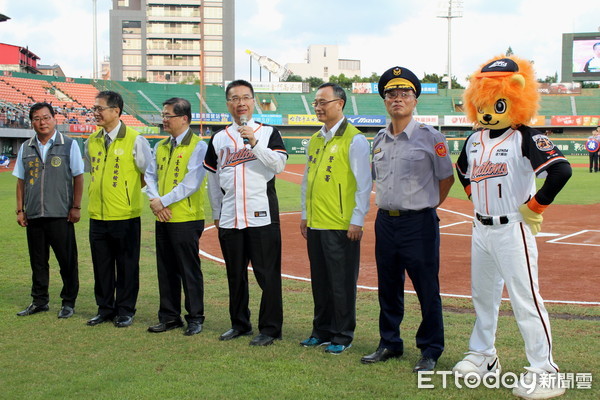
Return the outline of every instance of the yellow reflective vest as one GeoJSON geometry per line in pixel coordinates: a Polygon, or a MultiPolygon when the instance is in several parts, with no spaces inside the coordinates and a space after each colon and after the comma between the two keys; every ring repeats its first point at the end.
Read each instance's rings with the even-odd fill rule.
{"type": "Polygon", "coordinates": [[[325,138],[318,132],[312,136],[308,146],[308,162],[306,200],[307,223],[308,227],[316,229],[347,230],[355,207],[355,193],[357,189],[357,183],[349,163],[349,151],[350,145],[355,135],[361,132],[344,119],[333,138],[325,144],[325,138]]]}
{"type": "Polygon", "coordinates": [[[88,155],[90,162],[90,171],[89,198],[88,209],[90,218],[100,220],[121,220],[135,218],[141,216],[141,173],[136,166],[133,154],[134,143],[139,133],[122,123],[117,136],[110,144],[108,150],[105,149],[105,132],[102,127],[88,138],[88,155]]]}
{"type": "MultiPolygon", "coordinates": [[[[158,180],[157,184],[159,195],[163,196],[171,191],[181,182],[188,172],[188,166],[189,160],[197,144],[201,139],[189,129],[186,135],[181,142],[171,153],[171,147],[170,138],[166,138],[160,142],[156,149],[157,174],[158,180]]],[[[204,206],[204,182],[202,182],[199,189],[190,196],[168,206],[172,214],[172,218],[167,222],[185,222],[205,219],[204,206]]]]}

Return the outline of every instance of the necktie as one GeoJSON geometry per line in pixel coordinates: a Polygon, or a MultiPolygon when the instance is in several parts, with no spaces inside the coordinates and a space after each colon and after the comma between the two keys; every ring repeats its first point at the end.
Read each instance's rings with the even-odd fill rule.
{"type": "Polygon", "coordinates": [[[176,139],[173,137],[170,139],[171,143],[170,154],[172,154],[174,149],[177,145],[176,139]]]}
{"type": "Polygon", "coordinates": [[[111,142],[111,139],[108,134],[105,133],[105,138],[104,136],[105,142],[105,147],[107,151],[109,147],[111,142]]]}

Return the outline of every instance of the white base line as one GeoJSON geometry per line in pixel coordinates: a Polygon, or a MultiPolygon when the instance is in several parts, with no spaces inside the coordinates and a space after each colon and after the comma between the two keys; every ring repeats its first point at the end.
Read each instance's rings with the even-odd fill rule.
{"type": "MultiPolygon", "coordinates": [[[[600,306],[600,302],[573,301],[565,300],[544,300],[544,303],[571,304],[575,305],[596,306],[600,306]]],[[[199,254],[211,260],[224,264],[224,260],[200,249],[199,254]]],[[[287,274],[281,274],[283,278],[306,282],[311,282],[310,278],[301,277],[287,274]]],[[[450,294],[446,293],[440,293],[441,297],[457,298],[472,299],[471,295],[450,294]]],[[[589,229],[555,239],[547,242],[554,242],[574,236],[583,233],[591,231],[589,229]]],[[[379,288],[362,285],[357,285],[357,288],[372,291],[377,291],[379,288]]],[[[474,218],[468,215],[452,211],[453,210],[439,209],[441,210],[471,218],[474,218]]],[[[460,222],[444,226],[445,227],[456,225],[462,223],[470,223],[470,221],[463,221],[460,222]]],[[[440,234],[459,236],[472,236],[470,235],[444,233],[440,234]]],[[[299,214],[299,212],[290,212],[286,213],[282,213],[279,215],[290,215],[299,214]]],[[[204,228],[205,231],[216,228],[213,224],[204,228]]],[[[416,294],[416,292],[411,290],[405,290],[405,293],[416,294]]],[[[502,298],[503,301],[510,301],[510,298],[502,298]]],[[[556,244],[568,244],[559,242],[556,244]]],[[[248,267],[248,270],[252,270],[252,267],[248,267]]],[[[591,246],[600,246],[592,244],[591,246]]],[[[598,231],[593,230],[593,232],[600,232],[598,231]]]]}
{"type": "Polygon", "coordinates": [[[585,246],[591,246],[600,247],[600,244],[580,243],[563,242],[561,241],[571,237],[589,232],[600,232],[600,231],[596,230],[581,230],[583,231],[576,232],[569,235],[558,237],[558,238],[547,241],[547,243],[560,244],[574,245],[585,246]]]}

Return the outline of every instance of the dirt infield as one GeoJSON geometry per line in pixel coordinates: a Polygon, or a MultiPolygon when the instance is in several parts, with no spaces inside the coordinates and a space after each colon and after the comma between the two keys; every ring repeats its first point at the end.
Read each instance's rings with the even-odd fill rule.
{"type": "MultiPolygon", "coordinates": [[[[596,290],[600,285],[600,226],[594,225],[600,214],[600,204],[582,206],[574,205],[553,205],[544,213],[543,234],[537,237],[539,251],[540,291],[546,301],[556,301],[596,302],[600,300],[596,290]]],[[[449,198],[438,211],[441,229],[441,258],[440,281],[442,293],[454,295],[470,296],[470,244],[472,205],[468,200],[449,198]]],[[[300,213],[285,213],[280,216],[283,240],[283,274],[302,279],[310,278],[309,265],[305,242],[299,231],[300,213]]],[[[374,222],[376,208],[372,194],[371,209],[367,217],[361,248],[361,266],[358,284],[365,289],[377,289],[377,277],[374,252],[374,222]]],[[[200,242],[203,251],[216,257],[222,258],[215,229],[208,228],[204,233],[200,242]]],[[[288,165],[283,173],[277,178],[300,184],[304,165],[288,165]]],[[[412,290],[411,282],[407,279],[407,290],[412,290]]]]}

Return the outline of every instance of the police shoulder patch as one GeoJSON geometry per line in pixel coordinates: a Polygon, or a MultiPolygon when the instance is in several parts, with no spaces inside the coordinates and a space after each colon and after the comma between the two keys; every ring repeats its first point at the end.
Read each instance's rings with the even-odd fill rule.
{"type": "Polygon", "coordinates": [[[437,142],[439,143],[435,144],[435,150],[436,154],[440,157],[445,157],[447,154],[447,152],[445,144],[441,142],[437,142]]]}

